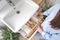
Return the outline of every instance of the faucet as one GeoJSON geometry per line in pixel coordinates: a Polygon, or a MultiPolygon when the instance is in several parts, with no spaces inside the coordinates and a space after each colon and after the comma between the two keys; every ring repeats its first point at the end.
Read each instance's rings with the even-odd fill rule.
{"type": "Polygon", "coordinates": [[[15,6],[15,4],[10,0],[5,0],[10,4],[8,5],[15,6]]]}

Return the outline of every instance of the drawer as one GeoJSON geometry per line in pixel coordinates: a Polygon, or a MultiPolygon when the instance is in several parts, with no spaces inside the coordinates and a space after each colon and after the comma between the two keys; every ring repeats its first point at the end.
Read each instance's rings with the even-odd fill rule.
{"type": "Polygon", "coordinates": [[[43,16],[39,16],[38,17],[39,13],[35,16],[31,17],[31,19],[24,25],[23,26],[19,31],[19,32],[23,37],[27,39],[31,39],[35,34],[37,31],[37,26],[38,28],[39,24],[40,26],[43,21],[43,16]]]}

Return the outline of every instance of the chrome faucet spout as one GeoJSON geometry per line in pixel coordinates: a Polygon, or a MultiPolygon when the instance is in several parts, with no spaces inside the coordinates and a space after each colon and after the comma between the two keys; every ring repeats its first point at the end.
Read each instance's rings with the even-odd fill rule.
{"type": "Polygon", "coordinates": [[[8,5],[15,6],[15,4],[10,0],[5,0],[10,4],[8,5]]]}

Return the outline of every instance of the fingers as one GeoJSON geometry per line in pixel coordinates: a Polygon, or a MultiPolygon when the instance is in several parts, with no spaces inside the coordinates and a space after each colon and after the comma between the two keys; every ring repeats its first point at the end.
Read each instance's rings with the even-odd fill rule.
{"type": "Polygon", "coordinates": [[[43,14],[44,13],[40,12],[39,11],[38,16],[43,16],[43,14]]]}

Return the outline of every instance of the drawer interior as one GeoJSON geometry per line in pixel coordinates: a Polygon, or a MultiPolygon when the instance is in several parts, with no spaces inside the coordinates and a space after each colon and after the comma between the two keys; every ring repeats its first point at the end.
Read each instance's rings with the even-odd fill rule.
{"type": "Polygon", "coordinates": [[[31,19],[24,25],[23,26],[19,31],[20,34],[26,38],[28,38],[29,39],[34,33],[37,29],[37,27],[41,24],[43,20],[43,16],[39,15],[39,13],[35,16],[31,17],[31,19]]]}

